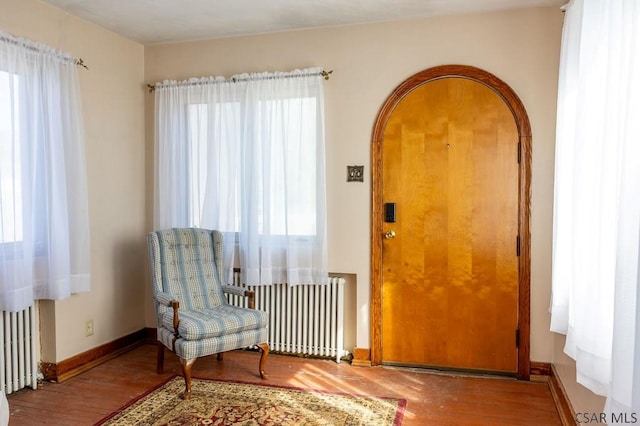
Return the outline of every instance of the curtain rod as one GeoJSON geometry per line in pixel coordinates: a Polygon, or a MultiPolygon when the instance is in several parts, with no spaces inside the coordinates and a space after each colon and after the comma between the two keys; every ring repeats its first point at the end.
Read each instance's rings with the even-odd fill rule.
{"type": "MultiPolygon", "coordinates": [[[[26,43],[20,44],[17,39],[10,36],[7,36],[0,34],[0,41],[2,41],[16,46],[21,45],[27,49],[34,52],[41,53],[42,51],[35,43],[27,39],[22,38],[26,43]]],[[[66,60],[73,62],[75,65],[80,66],[88,70],[88,66],[84,62],[82,58],[74,58],[61,51],[58,49],[50,47],[57,52],[66,60]]]]}
{"type": "MultiPolygon", "coordinates": [[[[325,71],[327,70],[323,70],[315,74],[291,75],[287,75],[279,77],[271,76],[267,77],[263,77],[244,79],[239,79],[234,76],[228,79],[222,81],[229,81],[236,82],[240,80],[247,80],[252,81],[265,79],[286,78],[292,78],[302,76],[309,76],[318,75],[322,76],[325,80],[329,80],[330,76],[333,72],[333,70],[325,71]]],[[[202,85],[215,84],[219,80],[207,81],[203,82],[199,81],[195,81],[191,82],[188,80],[184,80],[186,81],[176,83],[178,85],[182,85],[191,86],[202,85]]],[[[145,85],[148,87],[150,93],[154,92],[157,83],[153,84],[149,84],[145,85]]]]}

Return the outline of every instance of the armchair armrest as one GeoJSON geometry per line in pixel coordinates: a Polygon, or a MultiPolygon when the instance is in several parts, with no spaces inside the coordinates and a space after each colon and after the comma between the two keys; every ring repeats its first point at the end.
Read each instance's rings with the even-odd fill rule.
{"type": "Polygon", "coordinates": [[[179,324],[179,314],[178,316],[179,308],[179,302],[175,300],[174,300],[170,302],[170,306],[172,307],[173,311],[173,324],[174,330],[173,349],[175,353],[175,342],[179,336],[178,328],[179,324]]]}
{"type": "Polygon", "coordinates": [[[255,292],[237,286],[227,285],[222,285],[223,292],[226,293],[233,294],[239,296],[248,297],[248,305],[249,309],[255,309],[255,292]]]}
{"type": "Polygon", "coordinates": [[[161,305],[165,306],[170,307],[172,306],[172,302],[176,299],[169,293],[163,292],[154,292],[154,297],[156,301],[157,302],[161,305]]]}
{"type": "Polygon", "coordinates": [[[179,336],[178,330],[179,322],[179,303],[170,293],[157,291],[154,295],[155,300],[160,304],[164,306],[171,307],[173,311],[173,324],[174,332],[173,345],[172,349],[175,353],[175,342],[179,336]]]}
{"type": "Polygon", "coordinates": [[[246,296],[245,291],[246,291],[244,288],[232,285],[222,285],[222,288],[224,293],[233,294],[239,296],[246,296]]]}

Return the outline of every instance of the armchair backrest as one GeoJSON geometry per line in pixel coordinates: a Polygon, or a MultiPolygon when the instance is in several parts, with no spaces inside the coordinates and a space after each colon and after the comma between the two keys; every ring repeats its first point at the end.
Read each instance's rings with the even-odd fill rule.
{"type": "MultiPolygon", "coordinates": [[[[154,293],[161,292],[168,293],[180,302],[181,309],[189,310],[211,308],[227,303],[222,290],[222,255],[223,251],[222,236],[221,232],[195,228],[174,228],[149,233],[147,238],[154,293]]],[[[163,310],[156,302],[156,309],[159,316],[163,310]]]]}

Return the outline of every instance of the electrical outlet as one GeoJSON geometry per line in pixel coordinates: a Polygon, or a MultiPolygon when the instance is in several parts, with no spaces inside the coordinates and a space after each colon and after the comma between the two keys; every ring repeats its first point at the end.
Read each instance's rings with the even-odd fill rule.
{"type": "Polygon", "coordinates": [[[85,321],[85,338],[94,334],[94,321],[92,320],[89,320],[85,321]]]}

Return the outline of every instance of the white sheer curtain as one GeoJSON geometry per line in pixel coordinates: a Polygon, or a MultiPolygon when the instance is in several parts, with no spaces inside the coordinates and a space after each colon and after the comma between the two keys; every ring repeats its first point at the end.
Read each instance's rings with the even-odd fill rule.
{"type": "Polygon", "coordinates": [[[75,292],[88,291],[90,287],[88,217],[82,122],[78,81],[75,60],[69,56],[49,47],[0,32],[0,310],[17,311],[32,305],[35,299],[61,299],[75,292]]]}
{"type": "Polygon", "coordinates": [[[156,151],[155,226],[159,228],[192,226],[222,230],[225,234],[225,268],[229,281],[235,264],[241,267],[244,281],[251,286],[286,282],[292,284],[327,283],[325,164],[323,97],[321,69],[312,68],[285,73],[241,74],[228,80],[220,77],[189,80],[181,83],[166,81],[155,86],[156,125],[155,130],[156,151]],[[236,241],[239,248],[239,259],[235,259],[236,241]]]}
{"type": "MultiPolygon", "coordinates": [[[[640,33],[640,3],[635,0],[572,0],[567,7],[563,31],[560,69],[556,150],[552,304],[552,331],[567,334],[565,352],[576,360],[577,381],[598,394],[607,396],[608,414],[640,412],[640,348],[638,300],[640,225],[640,33]]],[[[610,416],[608,420],[615,424],[615,418],[610,416]]]]}

